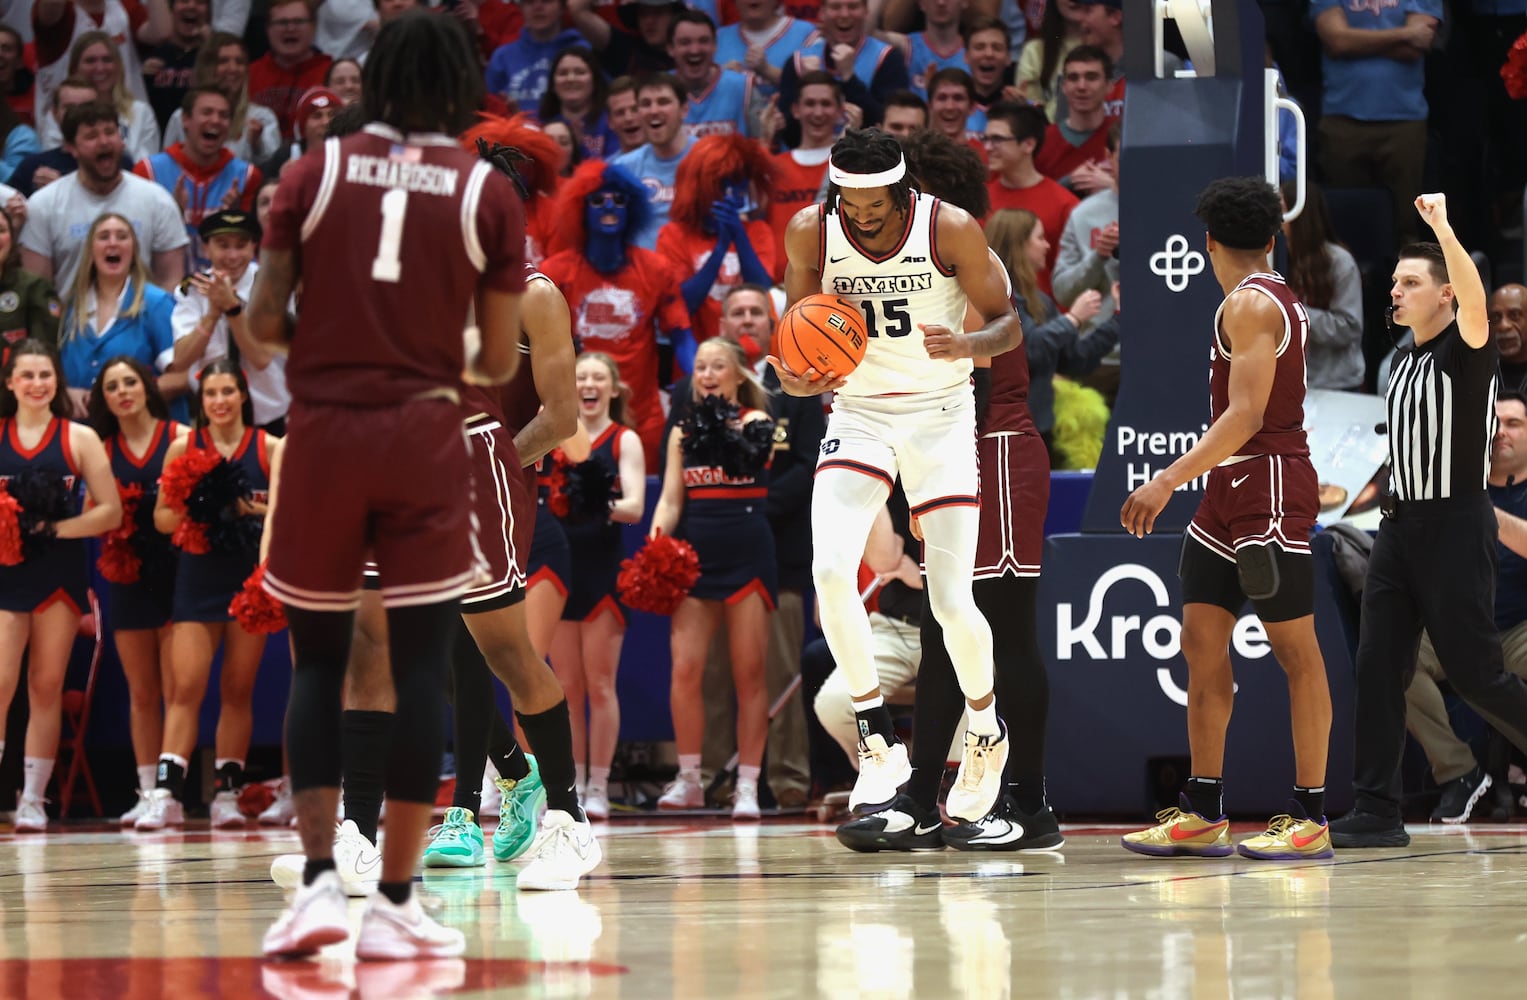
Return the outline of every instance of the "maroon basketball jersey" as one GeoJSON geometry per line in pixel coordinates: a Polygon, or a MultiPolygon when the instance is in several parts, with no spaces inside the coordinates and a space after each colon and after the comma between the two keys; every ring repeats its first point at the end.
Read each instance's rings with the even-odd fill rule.
{"type": "Polygon", "coordinates": [[[404,135],[376,123],[345,139],[331,139],[290,166],[276,193],[264,247],[300,253],[299,318],[286,375],[294,400],[364,407],[392,406],[426,394],[459,388],[464,362],[463,331],[478,287],[518,293],[524,286],[524,212],[510,180],[444,135],[404,135]]]}
{"type": "Polygon", "coordinates": [[[1021,345],[1015,349],[991,358],[991,388],[987,408],[978,421],[978,435],[1005,432],[1038,434],[1028,403],[1030,377],[1025,348],[1021,345]]]}
{"type": "MultiPolygon", "coordinates": [[[[1309,455],[1303,424],[1303,404],[1306,390],[1305,347],[1309,326],[1306,311],[1281,276],[1275,273],[1255,273],[1243,279],[1232,293],[1250,290],[1266,295],[1277,305],[1282,315],[1283,329],[1278,347],[1275,374],[1261,429],[1240,449],[1239,455],[1309,455]]],[[[1221,334],[1222,303],[1215,316],[1210,371],[1211,419],[1217,421],[1228,407],[1231,352],[1221,334]]]]}

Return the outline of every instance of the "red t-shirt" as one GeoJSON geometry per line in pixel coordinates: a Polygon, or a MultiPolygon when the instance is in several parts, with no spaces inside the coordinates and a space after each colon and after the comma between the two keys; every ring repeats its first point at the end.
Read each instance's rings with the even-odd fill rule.
{"type": "Polygon", "coordinates": [[[289,164],[277,190],[263,244],[266,250],[300,252],[301,306],[286,375],[294,400],[364,407],[395,405],[442,388],[457,389],[465,363],[463,334],[474,295],[481,288],[517,293],[525,286],[523,208],[510,180],[445,136],[405,137],[382,126],[374,125],[339,141],[337,174],[324,182],[330,143],[289,164]]]}
{"type": "Polygon", "coordinates": [[[994,176],[987,183],[992,212],[1003,209],[1024,209],[1034,213],[1040,219],[1050,246],[1043,272],[1037,276],[1041,289],[1052,295],[1051,275],[1059,249],[1061,233],[1073,209],[1080,202],[1077,197],[1057,182],[1047,177],[1029,188],[1011,188],[1004,186],[998,177],[994,176]]]}
{"type": "Polygon", "coordinates": [[[276,114],[284,137],[289,141],[296,139],[295,114],[301,97],[310,88],[323,85],[324,79],[333,60],[329,55],[314,50],[303,61],[289,69],[279,66],[275,61],[273,53],[268,53],[250,65],[248,73],[248,90],[250,102],[268,107],[276,114]]]}
{"type": "Polygon", "coordinates": [[[826,160],[814,166],[800,165],[788,151],[772,156],[774,184],[770,197],[769,222],[777,250],[775,264],[771,273],[776,284],[782,282],[786,263],[785,232],[790,218],[801,208],[815,204],[828,164],[826,160]]]}
{"type": "MultiPolygon", "coordinates": [[[[715,250],[716,236],[697,232],[670,221],[660,228],[656,246],[657,252],[666,258],[682,283],[695,275],[715,250]]],[[[721,302],[726,290],[743,282],[740,264],[735,250],[729,248],[709,294],[692,316],[694,336],[697,344],[718,335],[722,313],[721,302]]],[[[745,230],[760,263],[771,274],[775,272],[776,258],[775,240],[770,221],[755,219],[745,224],[745,230]]]]}
{"type": "Polygon", "coordinates": [[[1113,119],[1105,119],[1102,125],[1083,141],[1082,146],[1074,146],[1066,139],[1059,126],[1053,123],[1048,126],[1041,149],[1034,159],[1035,168],[1051,179],[1062,180],[1085,163],[1101,163],[1107,160],[1107,134],[1113,123],[1113,119]]]}

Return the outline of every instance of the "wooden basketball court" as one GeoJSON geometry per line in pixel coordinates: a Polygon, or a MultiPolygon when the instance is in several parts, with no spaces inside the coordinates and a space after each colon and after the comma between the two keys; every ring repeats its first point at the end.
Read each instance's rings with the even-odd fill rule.
{"type": "Polygon", "coordinates": [[[1121,828],[1070,828],[1060,854],[857,855],[840,848],[827,826],[792,822],[754,824],[634,821],[601,825],[606,861],[577,893],[517,893],[506,865],[426,874],[418,885],[427,906],[468,935],[468,956],[461,961],[360,965],[338,945],[320,961],[274,964],[259,959],[260,937],[284,901],[267,874],[272,857],[296,848],[293,832],[210,833],[203,825],[182,833],[136,834],[103,827],[65,826],[43,836],[0,835],[0,997],[34,1000],[253,998],[545,997],[1218,998],[1435,997],[1465,989],[1483,997],[1519,996],[1522,976],[1522,891],[1527,879],[1527,826],[1414,827],[1409,849],[1339,853],[1335,862],[1256,864],[1238,859],[1169,862],[1130,855],[1116,847],[1121,828]]]}

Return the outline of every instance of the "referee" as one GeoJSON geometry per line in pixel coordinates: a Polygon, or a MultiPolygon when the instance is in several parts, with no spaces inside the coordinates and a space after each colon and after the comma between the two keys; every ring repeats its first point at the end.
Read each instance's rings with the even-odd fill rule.
{"type": "Polygon", "coordinates": [[[1354,809],[1330,824],[1334,845],[1345,848],[1407,846],[1400,804],[1400,767],[1405,741],[1405,692],[1414,670],[1422,629],[1431,635],[1442,668],[1455,691],[1520,748],[1527,752],[1527,684],[1504,669],[1501,645],[1493,617],[1497,569],[1498,523],[1485,487],[1495,422],[1494,400],[1498,381],[1498,354],[1488,329],[1486,296],[1478,271],[1448,224],[1443,194],[1417,197],[1416,207],[1439,241],[1402,248],[1391,291],[1394,323],[1411,328],[1416,345],[1397,356],[1386,397],[1392,488],[1370,560],[1364,592],[1358,653],[1354,809]]]}

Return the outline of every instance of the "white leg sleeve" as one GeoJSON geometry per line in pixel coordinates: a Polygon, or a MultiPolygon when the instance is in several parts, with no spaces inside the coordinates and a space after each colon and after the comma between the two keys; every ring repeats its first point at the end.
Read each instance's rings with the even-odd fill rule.
{"type": "Polygon", "coordinates": [[[993,690],[993,642],[990,627],[974,601],[972,582],[979,525],[979,509],[971,506],[945,506],[928,511],[919,517],[923,534],[927,589],[932,609],[943,629],[946,646],[962,691],[968,700],[982,697],[993,690]]]}
{"type": "Polygon", "coordinates": [[[883,481],[857,472],[836,468],[822,471],[816,478],[812,500],[813,576],[824,635],[839,670],[844,673],[850,693],[856,695],[878,690],[878,680],[873,660],[869,619],[858,591],[857,572],[873,520],[890,493],[883,481]]]}

